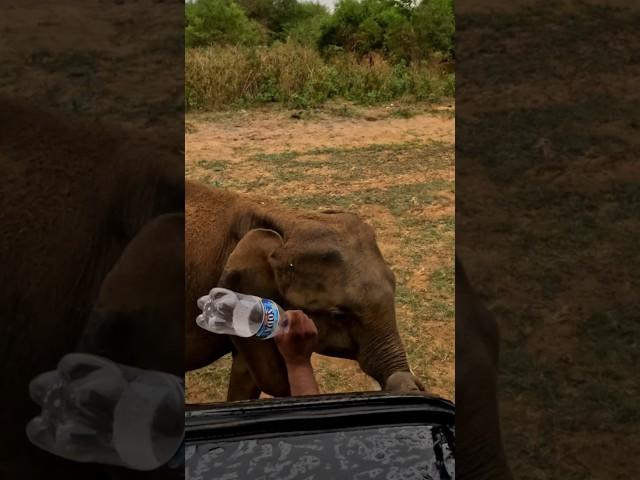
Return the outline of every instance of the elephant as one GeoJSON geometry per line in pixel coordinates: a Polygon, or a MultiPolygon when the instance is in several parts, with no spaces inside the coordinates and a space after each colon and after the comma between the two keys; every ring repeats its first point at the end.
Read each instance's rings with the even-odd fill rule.
{"type": "MultiPolygon", "coordinates": [[[[149,222],[161,215],[184,212],[184,178],[182,156],[182,139],[157,139],[121,128],[38,108],[23,100],[0,97],[0,210],[2,217],[0,228],[0,352],[2,405],[0,412],[0,478],[25,478],[62,477],[69,478],[101,478],[92,467],[63,460],[31,446],[25,435],[25,424],[38,413],[38,406],[29,398],[28,383],[38,374],[55,369],[60,358],[76,349],[106,277],[118,262],[126,248],[149,222]]],[[[117,340],[125,343],[126,333],[117,340]]]]}
{"type": "Polygon", "coordinates": [[[357,360],[362,370],[388,391],[422,391],[426,388],[411,372],[395,319],[395,277],[378,248],[374,230],[355,214],[339,211],[307,212],[286,208],[273,202],[188,180],[185,184],[186,300],[185,310],[186,370],[192,370],[206,366],[231,351],[233,358],[227,400],[257,399],[262,391],[273,396],[288,396],[290,392],[285,365],[273,341],[213,334],[197,326],[195,320],[199,312],[196,300],[216,286],[271,299],[286,309],[303,309],[315,322],[319,331],[316,352],[324,355],[357,360]]]}
{"type": "Polygon", "coordinates": [[[456,305],[456,428],[457,436],[456,473],[459,480],[511,480],[512,476],[504,451],[500,426],[497,393],[497,373],[499,354],[499,332],[495,319],[473,289],[460,260],[457,255],[455,261],[456,305]]]}

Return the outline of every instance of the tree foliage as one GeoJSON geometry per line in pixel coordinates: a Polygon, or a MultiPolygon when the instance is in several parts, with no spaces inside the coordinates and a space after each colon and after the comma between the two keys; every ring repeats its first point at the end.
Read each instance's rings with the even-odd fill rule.
{"type": "Polygon", "coordinates": [[[453,0],[424,0],[414,9],[412,17],[414,31],[416,32],[416,44],[428,50],[441,52],[449,56],[453,56],[454,50],[455,20],[454,13],[453,0]]]}
{"type": "Polygon", "coordinates": [[[453,0],[424,0],[416,4],[414,0],[340,0],[331,15],[323,5],[292,0],[197,0],[186,5],[186,41],[188,46],[197,46],[218,44],[251,45],[259,43],[290,42],[316,48],[325,53],[336,51],[345,51],[361,56],[376,52],[397,61],[408,62],[430,58],[434,56],[453,57],[454,34],[455,30],[453,6],[453,0]]]}
{"type": "Polygon", "coordinates": [[[427,58],[435,53],[439,53],[445,56],[452,56],[455,27],[454,21],[453,0],[424,0],[416,6],[409,0],[340,0],[330,21],[325,24],[319,43],[320,49],[325,49],[338,47],[362,55],[375,50],[399,59],[412,60],[427,58]]]}
{"type": "Polygon", "coordinates": [[[199,0],[185,4],[185,42],[188,47],[206,46],[215,44],[222,45],[229,44],[234,45],[238,44],[249,45],[260,43],[262,34],[258,25],[250,20],[238,4],[231,0],[199,0]]]}

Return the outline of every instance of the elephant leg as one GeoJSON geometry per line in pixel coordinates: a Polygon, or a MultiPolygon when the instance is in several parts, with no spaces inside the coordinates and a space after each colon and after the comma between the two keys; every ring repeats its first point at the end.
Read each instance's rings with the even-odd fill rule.
{"type": "Polygon", "coordinates": [[[227,396],[227,401],[234,401],[256,399],[260,397],[260,390],[252,377],[246,360],[242,354],[234,353],[231,370],[229,386],[227,396]]]}
{"type": "Polygon", "coordinates": [[[263,340],[255,338],[245,338],[233,337],[231,340],[240,355],[242,356],[253,379],[259,390],[269,395],[276,397],[290,396],[290,390],[286,366],[275,344],[272,340],[263,340]]]}
{"type": "Polygon", "coordinates": [[[188,328],[186,334],[186,345],[185,349],[186,353],[186,371],[202,368],[212,363],[228,353],[232,352],[232,345],[227,336],[215,334],[211,333],[199,328],[188,328]]]}

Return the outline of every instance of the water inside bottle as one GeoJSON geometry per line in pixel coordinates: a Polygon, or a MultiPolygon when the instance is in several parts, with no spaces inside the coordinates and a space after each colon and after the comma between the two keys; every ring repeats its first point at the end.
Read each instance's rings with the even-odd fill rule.
{"type": "Polygon", "coordinates": [[[255,296],[238,294],[229,290],[221,288],[214,288],[209,295],[199,298],[197,302],[199,307],[204,312],[196,319],[199,325],[215,333],[224,334],[230,334],[242,337],[250,337],[256,334],[262,324],[263,318],[263,311],[261,299],[255,296]]]}
{"type": "Polygon", "coordinates": [[[255,335],[262,323],[262,311],[261,304],[251,297],[239,300],[236,307],[233,312],[233,326],[237,336],[248,337],[255,335]]]}

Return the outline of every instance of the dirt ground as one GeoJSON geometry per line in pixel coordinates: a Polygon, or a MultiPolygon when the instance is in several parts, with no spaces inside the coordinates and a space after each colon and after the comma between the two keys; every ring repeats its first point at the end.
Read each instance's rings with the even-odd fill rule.
{"type": "MultiPolygon", "coordinates": [[[[366,108],[337,104],[310,111],[298,112],[275,108],[227,113],[197,114],[187,116],[186,157],[186,176],[225,188],[271,196],[290,206],[311,210],[337,207],[358,213],[376,229],[381,250],[398,279],[397,304],[398,322],[412,368],[434,393],[450,398],[454,397],[454,281],[453,277],[454,219],[454,112],[451,104],[402,106],[394,105],[366,108]]],[[[354,361],[315,356],[313,360],[321,390],[326,393],[380,389],[377,383],[365,375],[354,361]]],[[[230,360],[225,357],[210,367],[187,374],[187,402],[224,400],[230,360]]]]}
{"type": "Polygon", "coordinates": [[[184,2],[173,0],[60,0],[52,3],[39,0],[13,0],[4,2],[0,19],[0,93],[33,100],[42,106],[132,127],[182,133],[184,54],[183,30],[184,2]]]}
{"type": "MultiPolygon", "coordinates": [[[[409,119],[392,115],[399,110],[393,107],[363,108],[344,105],[340,107],[314,112],[293,112],[286,110],[264,110],[259,114],[255,111],[242,111],[224,114],[192,114],[187,121],[187,132],[195,133],[186,145],[189,164],[195,163],[199,160],[210,158],[212,150],[221,158],[234,162],[242,162],[256,153],[276,153],[286,151],[304,151],[327,147],[338,148],[354,148],[377,144],[403,143],[427,139],[453,143],[455,131],[452,127],[452,117],[445,115],[416,115],[409,119]],[[296,116],[305,117],[310,121],[296,121],[296,116]]],[[[450,106],[444,105],[435,111],[447,112],[452,110],[450,106]]],[[[413,112],[407,109],[405,115],[411,116],[413,112]]]]}
{"type": "Polygon", "coordinates": [[[500,374],[502,418],[506,450],[516,478],[527,480],[566,479],[627,479],[640,469],[637,365],[640,358],[637,308],[639,287],[637,246],[640,173],[638,166],[639,82],[637,27],[640,13],[596,6],[594,2],[563,1],[529,10],[518,8],[523,2],[492,1],[495,11],[482,11],[477,1],[467,14],[457,16],[457,40],[461,54],[457,59],[458,147],[456,155],[457,201],[456,221],[457,247],[473,280],[498,318],[502,335],[500,374]]]}

